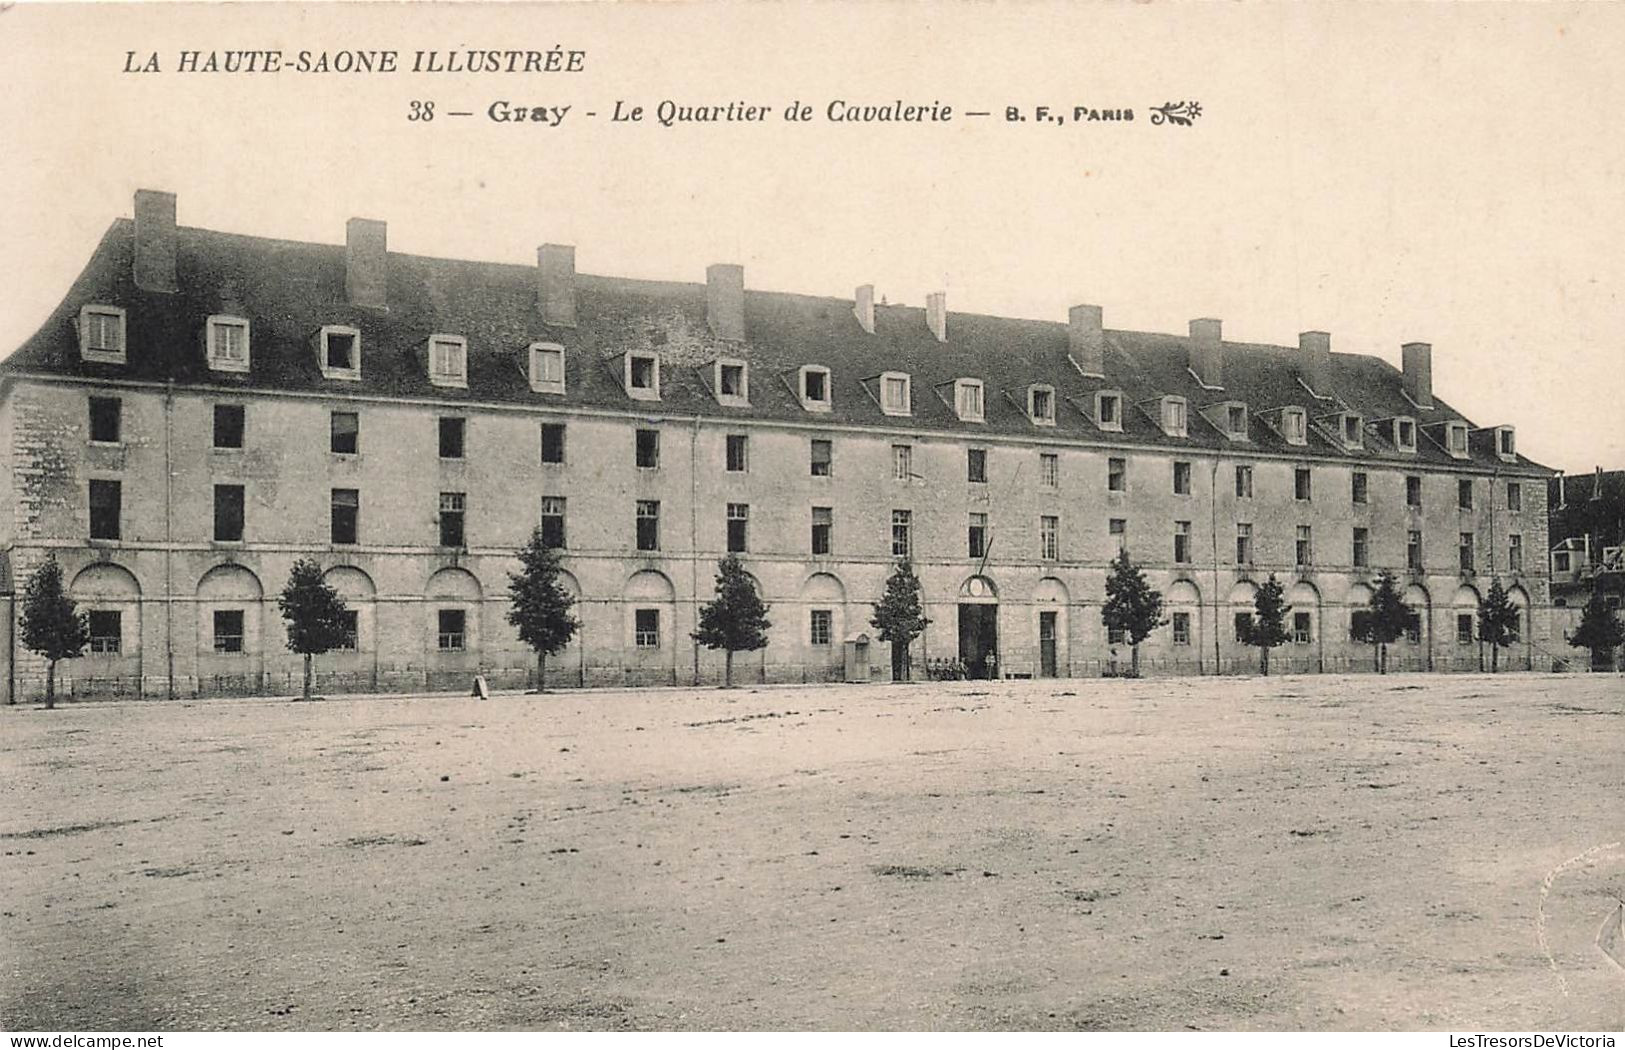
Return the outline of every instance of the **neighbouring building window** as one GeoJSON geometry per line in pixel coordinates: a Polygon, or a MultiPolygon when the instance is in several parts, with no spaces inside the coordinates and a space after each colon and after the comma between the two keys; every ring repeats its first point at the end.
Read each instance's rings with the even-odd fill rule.
{"type": "Polygon", "coordinates": [[[558,344],[538,343],[530,346],[530,381],[533,391],[540,393],[564,394],[566,390],[565,349],[558,344]]]}
{"type": "Polygon", "coordinates": [[[636,505],[636,548],[641,551],[655,551],[660,549],[659,526],[660,502],[652,500],[637,500],[636,505]]]}
{"type": "Polygon", "coordinates": [[[1235,494],[1237,498],[1253,498],[1253,467],[1249,465],[1236,465],[1235,470],[1235,494]]]}
{"type": "Polygon", "coordinates": [[[1108,491],[1121,492],[1126,491],[1126,459],[1111,456],[1108,460],[1108,491]]]}
{"type": "Polygon", "coordinates": [[[244,526],[244,489],[242,485],[216,484],[214,488],[214,537],[216,541],[234,542],[243,540],[244,526]]]}
{"type": "Polygon", "coordinates": [[[566,455],[566,424],[554,423],[542,423],[541,428],[541,463],[546,464],[564,464],[566,455]]]}
{"type": "Polygon", "coordinates": [[[466,611],[461,609],[439,609],[437,613],[437,644],[439,650],[450,652],[464,651],[466,647],[466,611]]]}
{"type": "Polygon", "coordinates": [[[333,411],[330,418],[330,449],[333,454],[356,454],[358,450],[359,425],[357,412],[333,411]]]}
{"type": "Polygon", "coordinates": [[[1556,572],[1566,573],[1570,571],[1571,563],[1570,553],[1566,551],[1553,552],[1553,571],[1556,572]]]}
{"type": "Polygon", "coordinates": [[[88,400],[89,410],[89,440],[95,443],[118,443],[121,439],[121,400],[117,398],[91,396],[88,400]]]}
{"type": "Polygon", "coordinates": [[[1522,510],[1521,487],[1520,483],[1508,481],[1506,490],[1507,502],[1507,510],[1516,512],[1522,510]]]}
{"type": "Polygon", "coordinates": [[[1172,640],[1174,645],[1189,645],[1191,641],[1191,618],[1188,612],[1173,612],[1171,616],[1172,640]]]}
{"type": "Polygon", "coordinates": [[[984,418],[984,388],[981,381],[962,379],[955,382],[955,407],[958,418],[963,421],[981,422],[984,418]]]}
{"type": "Polygon", "coordinates": [[[353,489],[332,489],[331,494],[331,543],[336,544],[354,544],[358,542],[359,490],[353,489]]]}
{"type": "Polygon", "coordinates": [[[1422,532],[1415,530],[1409,530],[1407,541],[1407,569],[1413,572],[1421,572],[1423,568],[1422,543],[1422,532]]]}
{"type": "Polygon", "coordinates": [[[1040,558],[1047,561],[1059,560],[1059,516],[1041,516],[1040,523],[1040,558]]]}
{"type": "Polygon", "coordinates": [[[359,379],[361,339],[359,330],[351,327],[329,325],[320,330],[320,359],[324,377],[338,379],[359,379]]]}
{"type": "Polygon", "coordinates": [[[243,610],[215,610],[212,615],[213,627],[213,650],[218,653],[243,653],[245,639],[243,610]]]}
{"type": "Polygon", "coordinates": [[[1040,483],[1044,488],[1058,488],[1058,454],[1052,453],[1040,453],[1040,483]]]}
{"type": "Polygon", "coordinates": [[[1307,612],[1295,612],[1293,616],[1293,642],[1300,644],[1306,644],[1312,641],[1311,630],[1311,615],[1307,612]]]}
{"type": "Polygon", "coordinates": [[[566,548],[566,498],[557,496],[543,496],[541,500],[541,531],[544,545],[549,548],[562,549],[566,548]]]}
{"type": "Polygon", "coordinates": [[[810,475],[817,477],[828,477],[832,475],[832,442],[827,439],[811,439],[810,444],[810,475]]]}
{"type": "Polygon", "coordinates": [[[1473,508],[1473,482],[1469,479],[1458,479],[1458,509],[1469,510],[1473,508]]]}
{"type": "Polygon", "coordinates": [[[913,477],[912,465],[912,446],[905,444],[893,444],[892,449],[893,475],[896,480],[908,481],[913,477]]]}
{"type": "Polygon", "coordinates": [[[986,450],[978,448],[967,449],[967,481],[971,483],[983,483],[987,482],[986,461],[986,450]]]}
{"type": "Polygon", "coordinates": [[[439,499],[439,545],[443,547],[464,547],[465,541],[466,494],[459,492],[441,492],[439,499]]]}
{"type": "Polygon", "coordinates": [[[829,647],[832,642],[833,611],[826,609],[815,609],[810,611],[810,645],[817,647],[829,647]]]}
{"type": "Polygon", "coordinates": [[[911,413],[911,402],[910,379],[907,375],[887,373],[881,377],[882,405],[884,413],[892,415],[906,415],[911,413]]]}
{"type": "Polygon", "coordinates": [[[1497,428],[1496,434],[1498,455],[1505,459],[1514,459],[1516,454],[1515,443],[1515,431],[1509,427],[1497,428]]]}
{"type": "Polygon", "coordinates": [[[229,404],[218,404],[213,407],[213,447],[217,449],[240,449],[244,447],[245,424],[245,409],[243,405],[229,404]]]}
{"type": "Polygon", "coordinates": [[[1471,644],[1474,640],[1474,616],[1469,613],[1458,613],[1456,619],[1456,635],[1458,644],[1471,644]]]}
{"type": "Polygon", "coordinates": [[[1236,537],[1236,561],[1238,565],[1251,565],[1253,558],[1253,527],[1251,523],[1238,523],[1236,537]]]}
{"type": "Polygon", "coordinates": [[[121,534],[121,483],[116,480],[92,479],[88,481],[89,511],[89,534],[91,539],[119,539],[121,534]]]}
{"type": "Polygon", "coordinates": [[[89,638],[88,646],[90,654],[102,654],[113,655],[121,652],[121,611],[91,610],[88,614],[89,638]]]}
{"type": "Polygon", "coordinates": [[[463,459],[465,454],[466,419],[462,417],[440,417],[438,421],[438,445],[440,459],[463,459]]]}
{"type": "Polygon", "coordinates": [[[1253,615],[1247,612],[1238,612],[1233,614],[1233,638],[1236,643],[1247,644],[1250,639],[1253,615]]]}
{"type": "Polygon", "coordinates": [[[1366,472],[1356,471],[1351,474],[1351,502],[1355,504],[1366,504],[1368,500],[1368,476],[1366,472]]]}
{"type": "Polygon", "coordinates": [[[453,336],[437,335],[431,337],[429,345],[430,369],[430,379],[433,384],[445,386],[467,386],[467,351],[466,340],[453,336]]]}
{"type": "Polygon", "coordinates": [[[658,648],[660,644],[660,611],[656,609],[635,609],[634,614],[634,624],[635,646],[639,648],[658,648]]]}
{"type": "Polygon", "coordinates": [[[725,469],[730,472],[744,472],[748,470],[748,435],[725,435],[725,469]]]}
{"type": "Polygon", "coordinates": [[[749,505],[740,503],[729,503],[726,508],[727,520],[727,551],[737,553],[746,552],[748,548],[748,531],[749,505]]]}
{"type": "Polygon", "coordinates": [[[1362,527],[1354,527],[1352,541],[1352,563],[1355,568],[1369,568],[1369,529],[1362,527]]]}
{"type": "Polygon", "coordinates": [[[1190,495],[1192,490],[1192,466],[1190,462],[1176,460],[1173,464],[1173,493],[1183,495],[1190,495]]]}
{"type": "Polygon", "coordinates": [[[1296,531],[1295,564],[1299,566],[1308,566],[1312,564],[1313,556],[1312,533],[1312,527],[1308,525],[1298,525],[1296,531]]]}
{"type": "Polygon", "coordinates": [[[979,559],[984,557],[986,553],[987,529],[987,514],[980,512],[971,512],[969,516],[967,536],[967,546],[968,558],[979,559]]]}
{"type": "Polygon", "coordinates": [[[831,507],[813,507],[811,511],[811,554],[816,555],[828,555],[832,553],[832,536],[833,514],[831,507]]]}
{"type": "Polygon", "coordinates": [[[1459,567],[1462,572],[1474,572],[1474,534],[1469,532],[1459,533],[1459,567]]]}
{"type": "Polygon", "coordinates": [[[1174,562],[1178,564],[1188,564],[1191,560],[1191,547],[1192,523],[1188,521],[1175,521],[1174,526],[1174,562]]]}
{"type": "Polygon", "coordinates": [[[1519,534],[1514,533],[1509,535],[1509,545],[1508,568],[1512,573],[1521,573],[1523,569],[1523,537],[1519,534]]]}
{"type": "Polygon", "coordinates": [[[1046,386],[1034,386],[1029,388],[1029,414],[1033,423],[1039,425],[1053,425],[1055,421],[1055,396],[1053,388],[1046,386]]]}
{"type": "Polygon", "coordinates": [[[910,510],[893,510],[891,532],[893,557],[906,558],[910,556],[911,546],[911,524],[912,516],[910,510]]]}
{"type": "Polygon", "coordinates": [[[1406,476],[1405,481],[1407,506],[1419,508],[1422,504],[1422,478],[1418,476],[1406,476]]]}
{"type": "Polygon", "coordinates": [[[1113,545],[1118,552],[1126,551],[1127,547],[1127,520],[1114,518],[1109,520],[1109,535],[1113,541],[1113,545]]]}
{"type": "Polygon", "coordinates": [[[335,648],[339,651],[354,652],[359,649],[359,622],[358,611],[354,609],[347,609],[341,614],[341,630],[339,642],[335,648]]]}
{"type": "Polygon", "coordinates": [[[638,429],[635,433],[635,460],[637,467],[648,469],[659,468],[659,431],[651,429],[638,429]]]}
{"type": "Polygon", "coordinates": [[[1297,467],[1294,473],[1294,499],[1301,501],[1308,501],[1312,499],[1312,475],[1311,468],[1303,467],[1297,467]]]}
{"type": "Polygon", "coordinates": [[[120,308],[95,305],[89,305],[82,308],[80,315],[80,338],[81,356],[87,360],[122,364],[126,362],[125,337],[125,311],[120,308]]]}

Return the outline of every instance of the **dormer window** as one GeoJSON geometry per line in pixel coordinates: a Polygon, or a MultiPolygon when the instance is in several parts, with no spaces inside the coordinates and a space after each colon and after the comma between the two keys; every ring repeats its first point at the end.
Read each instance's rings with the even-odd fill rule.
{"type": "Polygon", "coordinates": [[[1053,387],[1045,385],[1033,385],[1028,388],[1028,410],[1031,421],[1036,425],[1054,426],[1055,422],[1055,393],[1053,387]]]}
{"type": "Polygon", "coordinates": [[[79,333],[82,358],[89,361],[122,364],[126,363],[125,312],[122,308],[98,305],[87,305],[82,308],[79,321],[79,333]]]}
{"type": "Polygon", "coordinates": [[[1289,444],[1298,445],[1303,445],[1307,443],[1307,415],[1304,409],[1297,407],[1289,407],[1282,410],[1282,433],[1289,444]]]}
{"type": "Polygon", "coordinates": [[[1463,422],[1451,422],[1446,425],[1446,449],[1452,457],[1460,459],[1468,458],[1469,453],[1468,442],[1468,425],[1463,422]]]}
{"type": "Polygon", "coordinates": [[[1344,445],[1349,449],[1359,449],[1363,447],[1363,419],[1359,414],[1346,412],[1341,415],[1341,434],[1344,445]]]}
{"type": "Polygon", "coordinates": [[[248,372],[250,360],[249,323],[245,318],[223,315],[215,315],[208,318],[206,325],[206,350],[209,367],[215,371],[248,372]]]}
{"type": "Polygon", "coordinates": [[[1187,405],[1184,398],[1176,397],[1166,397],[1161,400],[1161,424],[1166,436],[1181,437],[1187,436],[1187,405]]]}
{"type": "Polygon", "coordinates": [[[1515,438],[1515,431],[1513,427],[1507,426],[1497,427],[1495,434],[1497,455],[1502,459],[1510,461],[1516,459],[1515,438]]]}
{"type": "Polygon", "coordinates": [[[733,359],[718,359],[714,366],[714,380],[717,399],[720,404],[743,407],[749,407],[748,366],[745,361],[733,359]]]}
{"type": "Polygon", "coordinates": [[[339,325],[328,325],[321,328],[319,334],[319,360],[324,377],[331,379],[360,380],[361,333],[357,328],[339,325]]]}
{"type": "Polygon", "coordinates": [[[1119,431],[1123,430],[1122,419],[1122,395],[1114,391],[1101,391],[1095,395],[1095,419],[1100,429],[1108,431],[1119,431]]]}
{"type": "Polygon", "coordinates": [[[908,374],[888,372],[880,377],[882,411],[888,415],[911,415],[911,380],[908,374]]]}
{"type": "Polygon", "coordinates": [[[1397,449],[1402,452],[1415,452],[1417,448],[1416,437],[1416,425],[1415,420],[1409,417],[1397,417],[1393,422],[1394,443],[1397,449]]]}
{"type": "Polygon", "coordinates": [[[1248,428],[1247,409],[1245,405],[1237,403],[1230,403],[1225,406],[1224,413],[1225,430],[1228,437],[1234,440],[1246,440],[1248,436],[1248,428]]]}
{"type": "Polygon", "coordinates": [[[566,393],[565,374],[565,351],[563,346],[555,343],[532,343],[529,348],[529,381],[534,392],[542,393],[562,394],[566,393]]]}
{"type": "Polygon", "coordinates": [[[800,369],[798,386],[800,399],[804,410],[829,412],[832,407],[831,384],[831,374],[829,369],[821,366],[809,365],[800,369]]]}
{"type": "Polygon", "coordinates": [[[624,384],[629,397],[642,400],[658,400],[660,396],[660,360],[658,354],[647,352],[629,352],[625,355],[624,366],[624,384]]]}
{"type": "Polygon", "coordinates": [[[983,422],[985,417],[984,383],[977,379],[957,379],[954,385],[955,392],[954,405],[959,420],[969,422],[983,422]]]}
{"type": "Polygon", "coordinates": [[[435,334],[428,340],[429,372],[431,383],[438,386],[467,387],[467,350],[466,339],[455,335],[435,334]]]}

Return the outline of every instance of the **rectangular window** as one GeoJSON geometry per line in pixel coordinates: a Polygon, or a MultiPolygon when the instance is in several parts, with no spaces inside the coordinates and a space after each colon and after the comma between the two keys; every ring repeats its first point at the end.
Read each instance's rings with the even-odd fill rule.
{"type": "Polygon", "coordinates": [[[1163,415],[1165,432],[1171,436],[1185,436],[1187,432],[1187,405],[1183,399],[1168,398],[1163,401],[1163,415]]]}
{"type": "Polygon", "coordinates": [[[1289,444],[1300,445],[1307,444],[1307,415],[1301,410],[1286,410],[1282,415],[1284,435],[1289,444]]]}
{"type": "Polygon", "coordinates": [[[910,556],[911,544],[911,528],[912,516],[910,510],[892,510],[891,536],[893,557],[906,558],[910,556]]]}
{"type": "Polygon", "coordinates": [[[725,469],[730,472],[744,472],[748,470],[748,437],[744,435],[725,435],[725,469]]]}
{"type": "Polygon", "coordinates": [[[1416,434],[1414,421],[1407,419],[1396,420],[1395,431],[1395,439],[1396,447],[1401,451],[1416,451],[1416,434]]]}
{"type": "Polygon", "coordinates": [[[323,328],[322,335],[324,371],[328,373],[354,373],[359,371],[357,350],[358,338],[354,332],[323,328]]]}
{"type": "Polygon", "coordinates": [[[217,449],[241,449],[244,445],[245,423],[245,410],[243,405],[218,404],[213,407],[213,447],[217,449]]]}
{"type": "Polygon", "coordinates": [[[122,309],[110,307],[86,307],[81,311],[81,350],[86,356],[99,355],[104,359],[116,356],[122,363],[124,356],[124,328],[125,314],[122,309]]]}
{"type": "Polygon", "coordinates": [[[737,503],[729,503],[726,508],[727,520],[727,551],[737,553],[746,552],[748,548],[748,528],[749,508],[747,504],[737,503]]]}
{"type": "Polygon", "coordinates": [[[1113,540],[1113,546],[1120,552],[1126,550],[1127,544],[1127,519],[1109,519],[1109,535],[1113,540]]]}
{"type": "Polygon", "coordinates": [[[358,611],[354,609],[347,609],[341,613],[341,637],[335,648],[339,651],[354,652],[359,649],[359,634],[358,611]]]}
{"type": "Polygon", "coordinates": [[[117,398],[97,397],[89,397],[89,438],[91,442],[102,443],[119,443],[121,436],[121,400],[117,398]]]}
{"type": "Polygon", "coordinates": [[[1308,501],[1312,499],[1312,479],[1311,468],[1299,467],[1294,470],[1294,499],[1301,501],[1308,501]]]}
{"type": "Polygon", "coordinates": [[[1236,561],[1238,565],[1251,565],[1253,558],[1253,527],[1251,523],[1238,523],[1236,537],[1236,561]]]}
{"type": "Polygon", "coordinates": [[[635,647],[640,648],[658,648],[660,644],[660,613],[658,609],[635,609],[634,615],[635,647]]]}
{"type": "Polygon", "coordinates": [[[1188,564],[1191,560],[1191,547],[1192,523],[1188,521],[1175,521],[1174,526],[1174,551],[1173,555],[1175,564],[1188,564]]]}
{"type": "Polygon", "coordinates": [[[244,612],[240,610],[215,610],[212,617],[213,625],[213,650],[218,653],[242,653],[244,649],[244,612]]]}
{"type": "Polygon", "coordinates": [[[1253,467],[1249,465],[1236,465],[1235,470],[1235,497],[1240,498],[1253,498],[1253,467]]]}
{"type": "Polygon", "coordinates": [[[92,610],[88,613],[89,633],[89,642],[88,646],[90,654],[118,654],[121,650],[121,611],[92,610]]]}
{"type": "Polygon", "coordinates": [[[532,387],[536,392],[562,394],[566,392],[565,349],[560,346],[548,344],[532,344],[530,356],[531,374],[530,378],[532,387]]]}
{"type": "Polygon", "coordinates": [[[641,551],[655,551],[660,549],[659,524],[660,502],[652,500],[637,500],[636,505],[636,548],[641,551]]]}
{"type": "Polygon", "coordinates": [[[1030,413],[1032,420],[1036,423],[1053,423],[1055,419],[1055,404],[1053,391],[1047,388],[1033,388],[1030,392],[1030,413]]]}
{"type": "Polygon", "coordinates": [[[1126,639],[1125,631],[1120,627],[1111,626],[1107,630],[1108,642],[1111,645],[1120,645],[1125,643],[1126,639]]]}
{"type": "Polygon", "coordinates": [[[331,413],[330,428],[330,449],[333,454],[356,454],[358,450],[358,414],[354,412],[335,411],[331,413]]]}
{"type": "Polygon", "coordinates": [[[817,647],[827,647],[831,645],[832,637],[833,611],[826,609],[815,609],[810,611],[810,645],[817,647]]]}
{"type": "Polygon", "coordinates": [[[651,429],[638,429],[635,433],[635,460],[637,468],[654,469],[659,467],[659,431],[651,429]]]}
{"type": "Polygon", "coordinates": [[[1173,612],[1171,616],[1172,640],[1174,645],[1189,645],[1191,641],[1191,620],[1189,612],[1173,612]]]}
{"type": "Polygon", "coordinates": [[[987,513],[971,512],[969,516],[967,536],[967,546],[968,558],[979,559],[984,557],[986,553],[987,527],[987,513]]]}
{"type": "Polygon", "coordinates": [[[1408,612],[1406,617],[1405,634],[1408,644],[1421,644],[1421,619],[1420,614],[1413,612],[1408,612]]]}
{"type": "Polygon", "coordinates": [[[1406,504],[1410,507],[1422,507],[1422,478],[1418,476],[1406,476],[1405,482],[1406,488],[1406,504]]]}
{"type": "Polygon", "coordinates": [[[466,418],[460,417],[440,417],[438,421],[438,438],[439,456],[443,459],[464,459],[465,449],[466,418]]]}
{"type": "Polygon", "coordinates": [[[912,479],[912,449],[910,445],[902,444],[892,445],[893,475],[896,480],[906,481],[912,479]]]}
{"type": "Polygon", "coordinates": [[[1570,571],[1571,560],[1569,552],[1563,551],[1553,553],[1553,571],[1556,572],[1566,573],[1570,571]]]}
{"type": "Polygon", "coordinates": [[[962,421],[981,421],[984,417],[984,389],[980,382],[962,380],[955,384],[955,400],[956,414],[962,421]]]}
{"type": "Polygon", "coordinates": [[[1346,446],[1358,448],[1363,444],[1362,420],[1360,416],[1346,413],[1343,417],[1343,435],[1346,446]]]}
{"type": "Polygon", "coordinates": [[[1523,619],[1523,614],[1521,610],[1515,610],[1507,627],[1507,637],[1509,642],[1514,643],[1518,643],[1521,639],[1523,619]]]}
{"type": "Polygon", "coordinates": [[[986,449],[971,448],[967,450],[967,481],[971,483],[983,483],[987,482],[986,463],[986,449]]]}
{"type": "Polygon", "coordinates": [[[461,547],[465,545],[465,534],[466,498],[464,493],[456,492],[442,492],[439,496],[439,545],[443,547],[461,547]]]}
{"type": "Polygon", "coordinates": [[[1366,504],[1368,500],[1368,475],[1364,472],[1356,471],[1351,474],[1351,501],[1355,504],[1366,504]]]}
{"type": "Polygon", "coordinates": [[[1454,454],[1465,456],[1468,449],[1468,430],[1465,425],[1451,424],[1448,427],[1448,450],[1454,454]]]}
{"type": "Polygon", "coordinates": [[[1183,495],[1191,495],[1192,464],[1188,462],[1176,460],[1173,464],[1173,493],[1183,495]]]}
{"type": "Polygon", "coordinates": [[[1516,482],[1508,482],[1506,487],[1507,503],[1507,510],[1516,512],[1522,510],[1521,484],[1516,482]]]}
{"type": "Polygon", "coordinates": [[[1474,616],[1470,613],[1458,613],[1456,619],[1456,639],[1459,644],[1471,644],[1474,640],[1474,616]]]}
{"type": "Polygon", "coordinates": [[[229,371],[247,371],[249,355],[249,325],[244,319],[218,316],[209,318],[207,334],[207,353],[211,368],[229,371]]]}
{"type": "Polygon", "coordinates": [[[1102,393],[1097,395],[1097,422],[1102,428],[1111,429],[1121,429],[1121,401],[1119,395],[1102,393]]]}
{"type": "Polygon", "coordinates": [[[1227,431],[1231,436],[1242,437],[1247,436],[1247,429],[1246,407],[1238,405],[1232,405],[1227,407],[1227,431]]]}
{"type": "Polygon", "coordinates": [[[431,382],[441,385],[459,385],[466,384],[466,344],[463,340],[440,337],[431,339],[430,348],[431,382]]]}
{"type": "Polygon", "coordinates": [[[1246,645],[1250,641],[1253,615],[1247,612],[1238,612],[1233,615],[1233,637],[1235,642],[1246,645]]]}
{"type": "Polygon", "coordinates": [[[1300,644],[1306,644],[1312,641],[1311,632],[1311,614],[1307,612],[1294,612],[1293,617],[1293,642],[1300,644]]]}
{"type": "Polygon", "coordinates": [[[1473,508],[1473,482],[1469,479],[1458,479],[1458,509],[1469,510],[1473,508]]]}
{"type": "Polygon", "coordinates": [[[557,423],[542,423],[541,428],[541,462],[545,464],[561,464],[565,463],[566,441],[566,425],[557,423]]]}
{"type": "Polygon", "coordinates": [[[1352,565],[1357,568],[1369,568],[1369,529],[1362,527],[1354,527],[1352,541],[1352,565]]]}
{"type": "Polygon", "coordinates": [[[1312,564],[1313,553],[1312,542],[1312,527],[1307,525],[1299,525],[1296,531],[1295,564],[1299,566],[1307,566],[1312,564]]]}
{"type": "Polygon", "coordinates": [[[719,392],[723,397],[738,398],[746,398],[747,394],[745,366],[741,364],[724,364],[719,365],[719,392]]]}
{"type": "Polygon", "coordinates": [[[89,534],[91,539],[119,539],[121,534],[121,483],[116,480],[91,479],[88,484],[89,506],[89,534]]]}
{"type": "Polygon", "coordinates": [[[1111,456],[1108,460],[1108,491],[1121,492],[1126,491],[1126,459],[1111,456]]]}
{"type": "Polygon", "coordinates": [[[1040,482],[1043,487],[1050,488],[1058,488],[1058,455],[1053,453],[1040,453],[1040,482]]]}
{"type": "Polygon", "coordinates": [[[1357,609],[1350,612],[1350,627],[1349,631],[1350,641],[1357,642],[1363,642],[1368,638],[1371,625],[1371,612],[1367,609],[1357,609]]]}
{"type": "Polygon", "coordinates": [[[1459,567],[1461,572],[1474,572],[1474,534],[1470,532],[1459,533],[1459,567]]]}
{"type": "Polygon", "coordinates": [[[813,507],[811,511],[811,554],[820,556],[832,554],[832,528],[833,518],[832,507],[813,507]]]}
{"type": "Polygon", "coordinates": [[[1407,567],[1409,571],[1420,573],[1423,569],[1422,542],[1422,532],[1415,530],[1409,530],[1407,541],[1407,567]]]}
{"type": "Polygon", "coordinates": [[[566,549],[566,498],[557,496],[543,496],[541,500],[541,529],[543,542],[546,547],[556,549],[566,549]]]}
{"type": "Polygon", "coordinates": [[[810,475],[817,477],[828,477],[832,475],[832,442],[827,439],[812,439],[810,443],[810,475]]]}
{"type": "Polygon", "coordinates": [[[1508,568],[1512,573],[1521,573],[1523,569],[1523,537],[1519,534],[1514,533],[1509,535],[1509,545],[1508,568]]]}
{"type": "Polygon", "coordinates": [[[829,400],[828,373],[825,369],[808,368],[802,372],[802,392],[804,401],[813,404],[827,404],[829,400]]]}
{"type": "Polygon", "coordinates": [[[1047,561],[1059,560],[1059,516],[1041,516],[1040,523],[1040,558],[1047,561]]]}
{"type": "Polygon", "coordinates": [[[652,355],[634,355],[629,356],[628,366],[629,384],[633,391],[652,393],[656,392],[657,380],[657,361],[652,355]]]}
{"type": "Polygon", "coordinates": [[[359,490],[353,489],[332,489],[331,494],[331,515],[330,520],[331,540],[332,544],[354,544],[358,542],[359,490]]]}
{"type": "Polygon", "coordinates": [[[244,487],[240,485],[218,484],[214,486],[214,537],[216,541],[234,542],[243,540],[244,524],[244,487]]]}
{"type": "Polygon", "coordinates": [[[459,609],[439,609],[437,613],[437,644],[439,650],[450,652],[464,651],[466,647],[466,611],[459,609]]]}
{"type": "Polygon", "coordinates": [[[887,376],[882,378],[882,396],[883,410],[890,414],[907,414],[911,411],[910,382],[907,377],[887,376]]]}

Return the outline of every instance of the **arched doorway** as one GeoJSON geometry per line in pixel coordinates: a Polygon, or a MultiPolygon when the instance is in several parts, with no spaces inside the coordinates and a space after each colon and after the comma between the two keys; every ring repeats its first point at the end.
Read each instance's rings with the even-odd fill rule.
{"type": "Polygon", "coordinates": [[[1036,636],[1038,640],[1037,674],[1041,677],[1071,676],[1068,644],[1067,646],[1069,592],[1065,584],[1055,577],[1045,577],[1038,582],[1034,594],[1036,636]]]}
{"type": "MultiPolygon", "coordinates": [[[[958,597],[959,658],[965,670],[966,677],[976,679],[997,678],[999,673],[998,632],[998,590],[992,579],[977,574],[968,578],[961,586],[958,597]]],[[[898,654],[894,653],[894,677],[898,664],[898,654]]]]}

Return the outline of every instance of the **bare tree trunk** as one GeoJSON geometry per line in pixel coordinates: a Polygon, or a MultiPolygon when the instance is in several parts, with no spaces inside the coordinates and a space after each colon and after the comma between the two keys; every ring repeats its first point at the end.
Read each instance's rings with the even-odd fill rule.
{"type": "Polygon", "coordinates": [[[47,688],[45,703],[46,709],[54,709],[55,699],[55,672],[56,660],[48,661],[47,688]]]}
{"type": "Polygon", "coordinates": [[[546,664],[546,652],[538,652],[538,694],[545,694],[546,664]]]}
{"type": "Polygon", "coordinates": [[[1260,667],[1262,676],[1268,676],[1269,672],[1269,646],[1260,646],[1260,667]]]}
{"type": "Polygon", "coordinates": [[[313,654],[305,653],[303,663],[303,682],[301,699],[307,701],[311,699],[312,691],[312,676],[313,654]]]}
{"type": "Polygon", "coordinates": [[[733,649],[725,649],[725,673],[724,688],[732,688],[732,669],[734,653],[733,649]]]}
{"type": "Polygon", "coordinates": [[[1499,644],[1492,644],[1491,649],[1491,673],[1498,673],[1498,668],[1499,644]]]}
{"type": "Polygon", "coordinates": [[[1136,678],[1140,677],[1140,671],[1139,648],[1137,643],[1131,647],[1131,677],[1136,678]]]}
{"type": "Polygon", "coordinates": [[[1386,642],[1380,648],[1380,652],[1379,661],[1381,674],[1386,674],[1388,667],[1387,659],[1388,653],[1386,642]]]}

